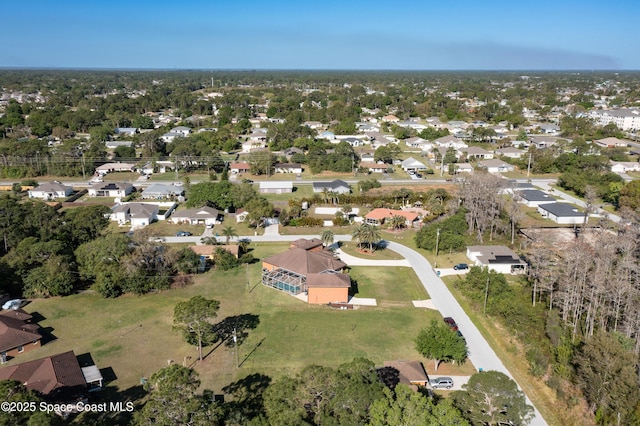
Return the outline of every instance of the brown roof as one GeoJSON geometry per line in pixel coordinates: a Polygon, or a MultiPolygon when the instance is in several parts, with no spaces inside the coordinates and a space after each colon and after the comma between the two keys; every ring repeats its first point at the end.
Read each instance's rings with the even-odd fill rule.
{"type": "Polygon", "coordinates": [[[244,162],[240,162],[236,163],[231,163],[229,167],[231,169],[241,169],[248,170],[250,169],[250,165],[248,163],[244,162]]]}
{"type": "Polygon", "coordinates": [[[315,274],[308,274],[306,283],[308,288],[349,288],[351,285],[350,277],[346,274],[336,273],[313,273],[315,274]]]}
{"type": "Polygon", "coordinates": [[[16,380],[24,384],[28,389],[37,391],[46,396],[53,391],[60,388],[81,386],[85,387],[86,383],[81,369],[73,351],[69,351],[64,353],[0,369],[0,380],[16,380]]]}
{"type": "Polygon", "coordinates": [[[367,214],[364,218],[370,219],[374,219],[378,220],[390,218],[394,216],[402,216],[407,220],[412,222],[418,219],[419,215],[416,213],[408,211],[388,209],[386,208],[376,208],[367,214]]]}
{"type": "Polygon", "coordinates": [[[318,247],[323,245],[323,242],[319,239],[315,238],[309,239],[306,239],[302,238],[291,242],[290,245],[293,247],[308,250],[318,247]]]}
{"type": "Polygon", "coordinates": [[[7,351],[23,345],[29,344],[41,339],[43,337],[37,331],[40,327],[36,324],[30,324],[31,315],[21,310],[8,310],[0,313],[0,352],[7,351]]]}
{"type": "Polygon", "coordinates": [[[270,257],[264,260],[264,262],[278,267],[286,269],[301,275],[305,275],[322,272],[328,270],[333,270],[337,271],[342,269],[347,266],[344,262],[334,258],[330,252],[318,251],[309,251],[298,248],[294,248],[287,251],[270,257]]]}
{"type": "Polygon", "coordinates": [[[425,385],[428,381],[428,377],[422,364],[418,361],[385,361],[384,366],[396,369],[399,373],[399,382],[403,384],[418,384],[425,385]]]}
{"type": "Polygon", "coordinates": [[[384,164],[380,164],[373,162],[363,162],[365,161],[361,162],[359,166],[363,168],[376,169],[384,169],[386,170],[389,166],[390,165],[384,164]]]}

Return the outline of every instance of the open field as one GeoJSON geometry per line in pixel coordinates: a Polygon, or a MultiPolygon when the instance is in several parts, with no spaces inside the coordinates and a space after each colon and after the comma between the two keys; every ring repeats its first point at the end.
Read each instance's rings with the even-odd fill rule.
{"type": "Polygon", "coordinates": [[[388,304],[395,306],[401,306],[412,307],[411,300],[419,300],[428,299],[429,297],[421,283],[411,267],[376,267],[354,266],[350,272],[352,279],[358,283],[358,297],[371,298],[376,298],[379,306],[384,306],[388,304]]]}
{"type": "MultiPolygon", "coordinates": [[[[241,366],[237,369],[235,349],[223,344],[205,348],[208,357],[196,366],[204,387],[218,391],[227,384],[256,371],[273,377],[294,372],[303,366],[314,363],[335,366],[351,360],[355,356],[366,356],[378,364],[391,359],[422,359],[415,350],[413,341],[419,330],[433,319],[440,319],[439,312],[413,308],[409,300],[428,297],[409,268],[398,268],[376,271],[365,268],[353,268],[364,293],[395,302],[386,306],[348,311],[333,310],[324,306],[312,306],[276,290],[260,285],[261,263],[256,264],[226,272],[213,271],[194,277],[193,285],[144,296],[127,295],[114,299],[105,299],[90,291],[62,298],[38,299],[28,305],[25,310],[41,314],[40,326],[50,329],[55,338],[40,349],[19,356],[18,363],[70,350],[79,355],[89,352],[100,368],[111,368],[116,377],[108,385],[124,390],[138,385],[142,377],[148,377],[170,361],[193,366],[197,356],[197,348],[183,342],[180,333],[172,329],[173,309],[176,304],[198,294],[221,302],[216,322],[225,321],[226,327],[237,327],[241,342],[238,357],[241,366]],[[387,278],[378,279],[382,273],[387,278]]],[[[254,256],[263,258],[285,250],[289,245],[280,243],[262,243],[252,246],[254,256]]],[[[472,365],[451,366],[459,374],[472,371],[472,365]]],[[[432,363],[424,360],[428,370],[432,363]]]]}

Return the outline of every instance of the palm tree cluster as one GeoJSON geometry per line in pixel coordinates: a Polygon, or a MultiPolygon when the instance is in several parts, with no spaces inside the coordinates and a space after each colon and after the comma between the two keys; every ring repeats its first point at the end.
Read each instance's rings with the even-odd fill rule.
{"type": "Polygon", "coordinates": [[[370,252],[373,252],[375,243],[376,244],[381,240],[381,236],[377,226],[366,223],[363,223],[356,228],[355,228],[352,234],[353,239],[358,242],[358,246],[368,245],[370,252]]]}

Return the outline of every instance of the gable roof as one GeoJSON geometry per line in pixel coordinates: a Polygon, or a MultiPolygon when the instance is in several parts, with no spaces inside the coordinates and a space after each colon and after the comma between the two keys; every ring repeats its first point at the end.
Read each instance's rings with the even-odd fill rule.
{"type": "Polygon", "coordinates": [[[428,377],[422,364],[418,361],[384,361],[384,367],[388,368],[392,368],[398,371],[399,384],[400,383],[408,385],[415,384],[424,384],[428,382],[428,377]]]}
{"type": "Polygon", "coordinates": [[[330,182],[314,182],[313,181],[312,186],[319,189],[326,188],[330,190],[335,189],[342,187],[349,188],[349,184],[342,180],[338,179],[330,182]]]}
{"type": "Polygon", "coordinates": [[[201,219],[206,218],[210,218],[217,219],[220,214],[219,210],[208,206],[204,206],[204,207],[189,209],[174,211],[171,216],[172,219],[179,218],[186,218],[193,219],[197,218],[201,219]]]}
{"type": "Polygon", "coordinates": [[[184,193],[184,187],[179,187],[175,185],[169,184],[171,185],[156,183],[151,185],[141,192],[143,196],[148,195],[161,196],[180,195],[184,193]]]}
{"type": "Polygon", "coordinates": [[[9,310],[0,312],[0,352],[11,350],[20,346],[32,343],[43,337],[37,332],[39,325],[29,323],[32,316],[20,309],[17,310],[9,310]]]}
{"type": "Polygon", "coordinates": [[[21,382],[29,389],[39,392],[45,396],[58,389],[69,387],[85,387],[86,383],[79,364],[73,351],[69,351],[64,353],[24,363],[2,368],[0,370],[0,380],[15,380],[21,382]]]}
{"type": "Polygon", "coordinates": [[[39,185],[28,192],[64,192],[71,191],[72,187],[67,186],[61,183],[56,181],[44,183],[39,185]]]}
{"type": "Polygon", "coordinates": [[[328,270],[339,271],[348,265],[338,259],[334,258],[332,253],[323,251],[310,251],[299,248],[294,248],[289,250],[264,259],[264,262],[305,276],[309,274],[318,273],[328,270]]]}
{"type": "Polygon", "coordinates": [[[130,183],[124,182],[99,182],[91,185],[90,189],[98,191],[115,190],[125,190],[134,186],[130,183]]]}
{"type": "Polygon", "coordinates": [[[487,246],[468,246],[467,248],[469,252],[479,253],[475,258],[484,265],[495,264],[524,264],[524,261],[514,252],[506,246],[494,245],[487,246]]]}
{"type": "Polygon", "coordinates": [[[121,212],[128,213],[131,217],[136,218],[148,218],[153,216],[159,208],[158,205],[149,204],[143,203],[127,203],[125,204],[119,204],[113,207],[112,212],[117,213],[121,212]]]}

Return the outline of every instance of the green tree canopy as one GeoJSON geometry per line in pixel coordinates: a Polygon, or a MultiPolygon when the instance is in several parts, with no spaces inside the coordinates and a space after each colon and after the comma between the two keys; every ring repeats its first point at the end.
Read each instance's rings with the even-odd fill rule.
{"type": "Polygon", "coordinates": [[[217,316],[217,312],[219,308],[219,302],[215,300],[210,300],[200,296],[195,296],[187,301],[180,302],[175,306],[174,313],[174,324],[175,328],[181,331],[188,342],[197,345],[198,349],[199,359],[203,360],[202,347],[215,341],[217,337],[212,325],[210,321],[217,316]]]}
{"type": "Polygon", "coordinates": [[[462,363],[467,357],[467,347],[465,339],[455,331],[450,328],[447,324],[432,320],[429,327],[421,329],[416,339],[416,350],[426,358],[434,360],[434,369],[437,371],[439,364],[444,361],[445,362],[453,361],[462,363]]]}
{"type": "Polygon", "coordinates": [[[489,371],[474,374],[463,387],[464,390],[453,392],[452,397],[455,404],[474,425],[528,424],[534,415],[533,408],[527,404],[525,394],[520,390],[515,382],[503,373],[495,371],[489,371]]]}

